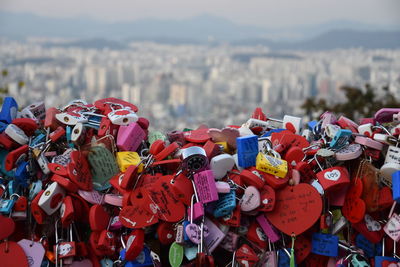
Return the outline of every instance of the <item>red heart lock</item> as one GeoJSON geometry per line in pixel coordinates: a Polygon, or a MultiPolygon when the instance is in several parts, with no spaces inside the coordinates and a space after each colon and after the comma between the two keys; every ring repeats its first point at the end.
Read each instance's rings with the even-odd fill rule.
{"type": "Polygon", "coordinates": [[[259,259],[257,255],[251,247],[246,244],[244,244],[236,251],[235,258],[237,262],[238,262],[240,266],[244,266],[248,267],[253,266],[256,264],[259,259]]]}
{"type": "Polygon", "coordinates": [[[185,207],[181,201],[177,200],[172,189],[171,182],[172,176],[162,176],[153,186],[147,189],[149,196],[150,202],[143,207],[149,211],[149,212],[157,215],[159,219],[164,221],[171,222],[176,222],[182,219],[185,215],[185,207]]]}
{"type": "Polygon", "coordinates": [[[132,206],[124,206],[120,212],[119,217],[120,221],[125,227],[132,228],[142,228],[154,224],[158,222],[158,216],[155,214],[150,212],[146,209],[144,207],[149,205],[151,202],[148,191],[143,188],[137,188],[131,192],[130,198],[132,206]]]}
{"type": "Polygon", "coordinates": [[[203,146],[203,148],[205,151],[208,159],[211,160],[212,158],[220,153],[221,149],[218,144],[215,143],[210,140],[208,140],[203,146]]]}
{"type": "Polygon", "coordinates": [[[166,145],[164,140],[155,140],[151,145],[149,149],[149,153],[153,155],[157,155],[159,153],[164,149],[166,145]]]}
{"type": "Polygon", "coordinates": [[[276,190],[285,187],[288,183],[289,179],[289,175],[285,175],[287,176],[285,178],[281,178],[277,176],[271,174],[258,170],[258,171],[264,178],[266,183],[276,190]]]}
{"type": "Polygon", "coordinates": [[[200,129],[184,132],[184,136],[185,138],[188,142],[199,143],[203,143],[207,142],[210,138],[210,137],[208,134],[208,128],[202,128],[204,129],[200,129]]]}
{"type": "Polygon", "coordinates": [[[19,246],[16,242],[10,241],[7,241],[0,243],[0,254],[1,266],[8,267],[14,266],[23,267],[28,267],[28,261],[25,253],[21,246],[19,246]]]}
{"type": "Polygon", "coordinates": [[[72,181],[65,177],[60,175],[55,174],[51,177],[51,181],[56,182],[65,189],[70,192],[77,193],[79,189],[78,185],[72,182],[72,181]]]}
{"type": "Polygon", "coordinates": [[[63,200],[63,204],[61,205],[60,212],[61,222],[63,227],[65,228],[69,226],[72,222],[74,219],[74,215],[75,215],[73,203],[71,196],[66,196],[63,200]]]}
{"type": "Polygon", "coordinates": [[[104,209],[102,205],[100,205],[96,204],[91,207],[89,213],[89,219],[90,227],[92,231],[101,231],[107,228],[108,224],[109,224],[110,216],[104,209]]]}
{"type": "Polygon", "coordinates": [[[13,234],[15,229],[15,223],[12,218],[7,217],[0,215],[0,226],[1,224],[0,231],[0,240],[6,239],[7,238],[13,234]]]}
{"type": "Polygon", "coordinates": [[[296,260],[296,264],[299,264],[303,262],[308,256],[311,252],[312,246],[311,240],[308,238],[303,234],[304,235],[297,236],[294,244],[294,248],[295,252],[294,252],[296,260]]]}
{"type": "Polygon", "coordinates": [[[277,133],[276,132],[271,134],[271,141],[273,145],[273,147],[280,145],[284,146],[284,147],[288,148],[292,146],[297,146],[301,148],[305,148],[310,146],[309,142],[302,136],[294,134],[293,132],[286,130],[277,133]]]}
{"type": "Polygon", "coordinates": [[[106,98],[95,101],[94,106],[95,104],[95,107],[103,111],[103,114],[107,113],[111,111],[110,104],[111,103],[121,105],[125,107],[129,107],[135,112],[139,111],[138,110],[138,107],[135,105],[121,99],[110,97],[111,98],[106,98]]]}
{"type": "Polygon", "coordinates": [[[253,111],[251,118],[252,118],[265,121],[267,118],[265,114],[263,113],[262,108],[258,107],[253,111]]]}
{"type": "Polygon", "coordinates": [[[175,233],[174,228],[172,223],[164,222],[160,222],[157,227],[157,233],[158,239],[162,245],[168,245],[175,241],[175,233]]]}
{"type": "Polygon", "coordinates": [[[356,178],[353,183],[350,187],[346,195],[345,203],[344,204],[342,208],[342,212],[345,217],[352,223],[357,223],[361,221],[364,217],[366,210],[365,202],[360,198],[362,194],[363,190],[363,184],[361,180],[356,178]]]}
{"type": "Polygon", "coordinates": [[[276,195],[275,191],[272,187],[268,185],[264,185],[261,190],[260,193],[260,205],[258,209],[257,210],[259,211],[268,212],[273,210],[275,206],[276,199],[276,195]]]}
{"type": "Polygon", "coordinates": [[[191,198],[194,193],[192,182],[183,174],[181,174],[176,177],[170,180],[172,190],[173,190],[175,197],[186,205],[189,206],[191,203],[191,198]]]}
{"type": "Polygon", "coordinates": [[[281,190],[276,192],[276,201],[274,210],[272,212],[266,213],[266,216],[271,223],[277,228],[289,236],[293,234],[297,236],[309,229],[318,221],[322,211],[322,202],[321,197],[317,190],[309,184],[301,183],[294,186],[287,186],[281,190]]]}
{"type": "Polygon", "coordinates": [[[68,165],[67,170],[68,170],[68,174],[71,180],[78,185],[79,188],[86,191],[90,191],[93,189],[92,176],[90,170],[90,166],[85,156],[79,151],[73,151],[70,155],[71,161],[68,165]]]}
{"type": "Polygon", "coordinates": [[[264,178],[260,172],[254,167],[252,167],[248,169],[244,169],[240,174],[241,179],[244,184],[248,186],[253,186],[257,188],[259,190],[262,188],[265,182],[264,178]]]}

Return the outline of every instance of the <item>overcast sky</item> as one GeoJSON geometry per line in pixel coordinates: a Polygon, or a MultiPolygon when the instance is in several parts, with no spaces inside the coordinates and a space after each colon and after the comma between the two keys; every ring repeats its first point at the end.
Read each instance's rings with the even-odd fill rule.
{"type": "Polygon", "coordinates": [[[240,24],[247,24],[268,27],[281,27],[292,26],[301,24],[305,25],[321,23],[332,20],[350,20],[377,25],[400,25],[400,0],[194,0],[63,0],[0,0],[0,10],[32,13],[38,15],[56,17],[67,17],[86,16],[100,20],[115,21],[124,21],[144,18],[175,19],[181,19],[203,14],[211,14],[226,18],[240,24]]]}

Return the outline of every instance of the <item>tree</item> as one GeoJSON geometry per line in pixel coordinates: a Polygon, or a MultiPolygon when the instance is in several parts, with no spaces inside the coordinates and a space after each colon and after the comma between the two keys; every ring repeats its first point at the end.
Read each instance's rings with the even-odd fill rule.
{"type": "Polygon", "coordinates": [[[384,107],[392,107],[390,108],[400,107],[400,101],[395,98],[390,92],[388,86],[383,87],[384,95],[379,98],[376,94],[377,89],[366,83],[364,91],[360,88],[349,86],[344,86],[339,89],[343,92],[346,98],[345,102],[336,103],[328,105],[325,99],[317,100],[313,98],[307,98],[301,107],[309,117],[311,120],[316,113],[321,114],[327,110],[334,112],[334,113],[343,115],[353,120],[357,120],[363,117],[367,117],[372,116],[375,112],[384,107]]]}

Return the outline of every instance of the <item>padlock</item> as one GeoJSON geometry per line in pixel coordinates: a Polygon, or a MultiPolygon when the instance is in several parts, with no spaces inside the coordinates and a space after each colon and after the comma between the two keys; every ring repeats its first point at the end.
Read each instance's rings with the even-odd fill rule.
{"type": "Polygon", "coordinates": [[[110,220],[110,216],[104,209],[104,207],[98,204],[94,204],[90,209],[89,214],[89,220],[90,228],[94,231],[101,231],[107,228],[108,225],[110,220]]]}
{"type": "Polygon", "coordinates": [[[312,238],[312,253],[325,256],[336,257],[338,256],[338,245],[339,239],[337,236],[329,234],[319,233],[313,233],[312,238]]]}
{"type": "Polygon", "coordinates": [[[88,120],[88,118],[81,113],[80,113],[73,111],[69,111],[71,112],[66,112],[55,114],[55,118],[61,123],[65,124],[66,125],[73,126],[77,124],[78,123],[86,123],[88,120]]]}
{"type": "Polygon", "coordinates": [[[126,126],[120,126],[118,131],[117,140],[117,147],[122,151],[136,151],[144,139],[146,135],[144,131],[137,123],[133,122],[126,126]]]}
{"type": "Polygon", "coordinates": [[[181,149],[181,155],[180,157],[182,161],[182,168],[187,169],[191,172],[198,173],[204,171],[208,166],[208,159],[204,149],[200,147],[194,146],[183,149],[181,149]]]}
{"type": "Polygon", "coordinates": [[[27,145],[23,145],[18,148],[8,153],[5,159],[5,170],[7,171],[11,171],[18,163],[21,159],[26,158],[26,155],[29,149],[29,146],[27,145]]]}
{"type": "Polygon", "coordinates": [[[6,128],[4,132],[7,136],[15,142],[21,145],[24,145],[28,143],[29,139],[27,135],[25,134],[23,130],[22,130],[17,126],[13,124],[9,124],[6,128]]]}
{"type": "Polygon", "coordinates": [[[57,211],[61,206],[66,193],[64,189],[56,182],[52,182],[41,196],[39,200],[38,204],[43,211],[48,215],[51,215],[57,211]]]}
{"type": "Polygon", "coordinates": [[[349,185],[350,181],[349,173],[348,172],[346,168],[342,167],[335,166],[324,170],[320,169],[322,170],[316,174],[318,180],[325,192],[333,191],[337,190],[341,188],[349,185]]]}
{"type": "Polygon", "coordinates": [[[253,221],[250,225],[250,226],[247,233],[246,234],[247,239],[250,241],[255,243],[259,248],[263,249],[263,250],[267,248],[267,239],[268,239],[266,235],[262,229],[256,221],[253,221]]]}
{"type": "Polygon", "coordinates": [[[200,202],[204,204],[211,202],[217,201],[218,199],[218,195],[212,170],[206,170],[194,174],[194,178],[195,188],[200,202]]]}
{"type": "Polygon", "coordinates": [[[13,208],[16,202],[19,198],[20,197],[18,194],[12,193],[14,194],[11,194],[9,199],[0,199],[0,213],[4,214],[8,214],[12,213],[13,208]]]}
{"type": "Polygon", "coordinates": [[[139,118],[138,117],[134,111],[129,107],[120,107],[122,108],[113,110],[107,114],[108,117],[112,123],[118,125],[122,126],[126,126],[134,122],[137,122],[139,118]]]}
{"type": "Polygon", "coordinates": [[[342,147],[346,145],[348,141],[352,134],[352,131],[343,129],[338,130],[335,135],[332,139],[329,145],[331,147],[329,148],[337,149],[342,147]]]}
{"type": "Polygon", "coordinates": [[[261,153],[258,153],[256,161],[256,166],[257,170],[259,170],[276,176],[284,179],[287,174],[288,170],[288,165],[286,161],[272,156],[261,153]]]}
{"type": "Polygon", "coordinates": [[[105,256],[112,256],[116,251],[116,235],[112,232],[106,229],[105,229],[100,232],[100,233],[97,244],[99,249],[101,249],[105,256]]]}
{"type": "Polygon", "coordinates": [[[236,191],[231,189],[229,193],[219,194],[219,199],[214,209],[213,214],[214,217],[217,218],[223,217],[228,215],[231,214],[236,207],[236,191]]]}
{"type": "Polygon", "coordinates": [[[229,171],[231,171],[235,164],[235,160],[234,159],[231,155],[227,154],[222,154],[212,158],[210,164],[210,169],[213,171],[215,179],[219,180],[223,178],[227,173],[229,171]]]}
{"type": "Polygon", "coordinates": [[[220,245],[222,248],[230,252],[234,252],[234,250],[236,250],[239,239],[239,235],[233,232],[229,231],[221,242],[220,245]]]}
{"type": "Polygon", "coordinates": [[[12,121],[12,120],[16,118],[18,110],[18,105],[16,101],[13,97],[6,96],[3,101],[2,106],[0,113],[0,121],[10,124],[12,121]]]}
{"type": "Polygon", "coordinates": [[[200,202],[196,191],[194,191],[194,193],[191,198],[191,204],[188,208],[187,211],[188,217],[189,215],[188,219],[192,221],[195,221],[204,216],[204,208],[202,203],[200,202]],[[194,203],[194,198],[196,198],[196,203],[194,203]]]}
{"type": "Polygon", "coordinates": [[[375,259],[375,266],[382,266],[383,261],[398,262],[400,262],[400,259],[393,257],[385,256],[385,239],[383,236],[382,241],[382,255],[380,256],[375,256],[374,261],[375,259]]]}
{"type": "Polygon", "coordinates": [[[207,228],[209,233],[207,236],[204,236],[204,242],[208,249],[209,253],[212,253],[218,246],[221,243],[227,232],[223,232],[220,228],[209,219],[206,216],[205,219],[204,224],[207,228]]]}
{"type": "Polygon", "coordinates": [[[237,149],[238,161],[238,165],[241,167],[245,168],[253,166],[257,165],[256,164],[256,159],[258,152],[258,138],[256,135],[238,137],[236,140],[237,149]]]}
{"type": "Polygon", "coordinates": [[[277,231],[271,224],[263,214],[260,214],[260,215],[256,217],[256,219],[258,223],[266,235],[267,235],[268,239],[269,240],[274,243],[279,240],[281,238],[277,231]]]}
{"type": "Polygon", "coordinates": [[[276,251],[272,249],[271,241],[269,239],[268,241],[268,251],[264,252],[263,256],[260,259],[262,266],[271,267],[277,267],[278,265],[278,261],[276,251]]]}
{"type": "Polygon", "coordinates": [[[242,197],[239,202],[239,206],[240,205],[242,211],[248,212],[257,209],[260,205],[261,201],[260,194],[256,187],[252,186],[250,186],[246,188],[244,193],[242,197]]]}
{"type": "Polygon", "coordinates": [[[38,203],[39,203],[39,200],[44,192],[46,191],[44,190],[40,190],[32,200],[30,204],[31,212],[32,215],[35,220],[38,224],[43,224],[46,217],[46,213],[42,210],[38,203]]]}
{"type": "Polygon", "coordinates": [[[136,229],[131,232],[131,233],[128,238],[125,246],[123,241],[123,237],[121,235],[121,241],[124,249],[124,260],[128,260],[129,261],[133,260],[140,254],[144,247],[144,231],[141,229],[136,229]]]}
{"type": "Polygon", "coordinates": [[[248,169],[244,169],[240,174],[240,176],[244,184],[249,186],[251,185],[255,187],[259,190],[264,186],[265,181],[264,177],[260,173],[255,167],[251,167],[248,169]]]}
{"type": "Polygon", "coordinates": [[[69,227],[74,219],[74,208],[73,204],[72,199],[71,197],[67,195],[63,200],[63,202],[60,208],[60,214],[62,227],[65,228],[69,227]]]}

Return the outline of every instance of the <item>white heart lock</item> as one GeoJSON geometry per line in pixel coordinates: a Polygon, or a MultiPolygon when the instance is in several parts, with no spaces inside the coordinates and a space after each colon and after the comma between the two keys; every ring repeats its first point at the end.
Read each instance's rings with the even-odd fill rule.
{"type": "Polygon", "coordinates": [[[246,212],[251,211],[255,209],[260,206],[260,194],[256,187],[252,186],[250,186],[245,189],[244,194],[241,199],[240,202],[241,210],[246,212]]]}
{"type": "Polygon", "coordinates": [[[227,154],[222,154],[212,158],[210,163],[210,167],[214,174],[216,180],[217,179],[218,180],[223,178],[227,173],[229,171],[233,168],[235,164],[235,160],[234,159],[231,155],[227,154]]]}

